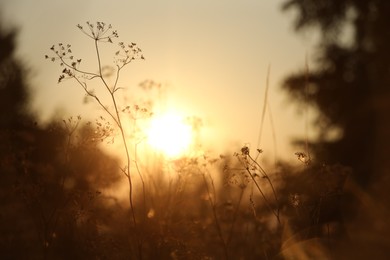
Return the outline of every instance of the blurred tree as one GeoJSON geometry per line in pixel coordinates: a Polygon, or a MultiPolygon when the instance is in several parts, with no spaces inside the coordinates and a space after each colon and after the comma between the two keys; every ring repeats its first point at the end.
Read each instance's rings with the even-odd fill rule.
{"type": "Polygon", "coordinates": [[[22,74],[23,69],[13,56],[15,44],[14,40],[15,36],[15,31],[7,32],[1,26],[0,39],[0,167],[1,171],[0,188],[0,198],[1,202],[0,211],[0,230],[1,234],[0,245],[1,255],[9,256],[10,251],[16,252],[17,234],[24,234],[18,237],[30,238],[32,236],[31,232],[24,232],[26,225],[30,225],[29,221],[23,221],[19,218],[15,218],[10,213],[17,215],[22,213],[23,206],[21,202],[15,199],[11,191],[16,179],[15,178],[16,172],[13,166],[15,162],[20,155],[19,153],[14,153],[15,148],[13,140],[10,139],[13,131],[21,120],[21,108],[26,99],[26,89],[24,85],[22,74]],[[15,222],[16,219],[21,221],[15,222]]]}
{"type": "Polygon", "coordinates": [[[316,157],[323,163],[339,163],[353,168],[355,180],[360,184],[367,187],[373,181],[384,180],[388,182],[390,165],[387,157],[390,152],[390,69],[390,31],[388,27],[390,23],[390,2],[383,0],[287,0],[283,6],[283,10],[291,10],[298,11],[295,22],[295,30],[300,31],[307,29],[319,29],[321,38],[317,48],[317,57],[315,69],[289,76],[284,83],[284,89],[288,91],[293,99],[303,104],[307,102],[319,111],[320,115],[315,121],[320,132],[320,138],[312,144],[316,157]],[[340,130],[341,134],[338,138],[329,138],[329,134],[336,129],[340,130]]]}
{"type": "Polygon", "coordinates": [[[320,132],[319,138],[310,144],[318,163],[332,164],[337,163],[353,168],[352,176],[357,185],[352,182],[348,183],[349,199],[344,199],[341,207],[345,214],[340,217],[347,223],[344,227],[349,238],[342,241],[338,249],[338,259],[364,259],[368,258],[385,259],[390,245],[388,237],[390,227],[387,222],[390,215],[388,204],[390,177],[390,161],[388,157],[390,150],[390,33],[388,27],[390,23],[390,2],[385,0],[286,0],[282,10],[293,10],[298,12],[295,23],[296,31],[319,29],[321,38],[317,47],[315,68],[289,76],[285,81],[283,86],[293,99],[304,105],[308,104],[319,110],[319,116],[315,121],[320,132]],[[330,135],[336,128],[341,134],[335,138],[330,135]],[[360,203],[354,205],[355,198],[360,203]]]}
{"type": "Polygon", "coordinates": [[[5,259],[79,259],[119,257],[127,259],[126,250],[113,251],[120,247],[127,248],[126,239],[123,238],[126,228],[108,223],[115,217],[120,224],[120,216],[125,214],[115,199],[101,195],[100,190],[105,189],[118,182],[120,176],[116,162],[96,147],[101,138],[94,137],[95,129],[89,125],[81,127],[80,118],[70,118],[59,123],[54,122],[45,127],[41,127],[36,123],[33,115],[29,114],[27,106],[28,98],[27,71],[21,61],[14,57],[16,30],[5,31],[0,25],[0,256],[5,259]],[[105,231],[101,232],[103,226],[105,231]]]}

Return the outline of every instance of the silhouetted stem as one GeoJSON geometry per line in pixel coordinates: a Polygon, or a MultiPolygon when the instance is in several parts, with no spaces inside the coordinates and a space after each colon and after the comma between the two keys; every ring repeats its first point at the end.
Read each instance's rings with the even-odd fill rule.
{"type": "Polygon", "coordinates": [[[234,212],[233,217],[232,223],[230,229],[229,235],[227,240],[226,244],[228,247],[231,241],[234,229],[234,226],[236,222],[238,215],[239,210],[243,196],[244,192],[244,188],[241,188],[241,193],[240,191],[239,199],[237,203],[237,205],[234,212]]]}
{"type": "Polygon", "coordinates": [[[278,212],[274,212],[276,211],[272,208],[270,203],[266,197],[252,173],[250,172],[249,168],[246,168],[247,171],[254,183],[256,187],[260,193],[263,198],[263,199],[270,211],[274,214],[280,224],[280,221],[279,217],[278,212]]]}
{"type": "MultiPolygon", "coordinates": [[[[98,64],[99,70],[99,76],[107,90],[110,94],[113,104],[115,111],[116,118],[115,122],[116,122],[121,134],[122,140],[125,150],[126,157],[127,163],[126,167],[127,171],[125,174],[127,178],[129,186],[129,202],[132,219],[133,221],[139,256],[142,260],[142,248],[138,230],[137,224],[134,207],[133,196],[133,185],[131,177],[131,169],[130,164],[131,162],[129,150],[127,144],[125,133],[122,123],[115,97],[113,91],[109,87],[103,76],[98,45],[98,41],[99,40],[95,39],[95,47],[97,55],[98,64]]],[[[119,74],[116,76],[119,77],[119,74]]]]}
{"type": "Polygon", "coordinates": [[[279,205],[278,200],[275,188],[274,187],[272,182],[269,177],[265,171],[260,165],[257,161],[255,161],[249,154],[248,156],[251,160],[254,164],[255,163],[260,170],[264,177],[265,178],[267,179],[268,183],[269,183],[274,195],[276,203],[277,203],[278,208],[279,208],[278,203],[279,205]]]}
{"type": "MultiPolygon", "coordinates": [[[[218,217],[216,211],[216,207],[215,202],[212,198],[212,197],[205,174],[204,172],[202,175],[206,189],[211,208],[212,208],[213,215],[217,231],[222,244],[225,257],[225,259],[228,259],[228,251],[227,246],[224,239],[222,234],[222,230],[219,223],[218,217]]],[[[213,194],[215,194],[215,190],[213,181],[211,177],[210,175],[210,178],[213,189],[213,194]]]]}
{"type": "Polygon", "coordinates": [[[146,199],[145,184],[144,180],[140,171],[139,164],[138,166],[137,154],[137,150],[138,144],[135,144],[135,148],[134,161],[135,166],[140,178],[142,186],[143,194],[143,205],[144,203],[143,210],[143,220],[145,220],[146,214],[146,199]]]}

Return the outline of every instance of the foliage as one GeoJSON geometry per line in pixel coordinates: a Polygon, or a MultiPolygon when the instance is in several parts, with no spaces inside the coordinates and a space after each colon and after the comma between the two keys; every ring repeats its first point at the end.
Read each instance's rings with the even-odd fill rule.
{"type": "Polygon", "coordinates": [[[347,203],[354,206],[354,216],[349,219],[351,242],[344,247],[353,255],[360,258],[372,258],[374,253],[377,258],[385,256],[390,243],[386,237],[390,229],[388,224],[384,224],[390,215],[387,199],[389,195],[389,162],[387,158],[390,151],[390,122],[388,117],[390,110],[390,79],[389,75],[390,55],[388,48],[390,44],[390,36],[388,32],[390,5],[388,1],[367,0],[344,0],[340,1],[314,0],[301,1],[286,0],[283,9],[297,11],[295,27],[298,31],[319,32],[321,37],[314,54],[316,58],[314,67],[287,77],[283,87],[298,104],[309,104],[320,112],[314,123],[320,134],[320,138],[312,141],[310,145],[313,149],[315,158],[328,164],[340,164],[351,167],[353,183],[349,189],[351,200],[347,203]],[[353,248],[362,248],[360,255],[354,255],[353,248]],[[382,226],[373,230],[367,222],[382,226]],[[335,137],[329,136],[335,129],[339,134],[335,137]],[[376,233],[368,239],[369,234],[376,233]]]}
{"type": "MultiPolygon", "coordinates": [[[[299,169],[283,163],[274,168],[259,163],[263,152],[259,149],[254,157],[249,148],[245,146],[233,156],[229,154],[216,157],[206,153],[193,157],[184,157],[169,161],[159,160],[155,163],[142,164],[136,155],[132,155],[126,147],[133,141],[136,147],[141,138],[137,138],[135,134],[126,132],[123,126],[124,119],[130,119],[135,124],[138,119],[150,116],[150,111],[137,105],[118,106],[116,95],[120,94],[119,75],[123,68],[135,59],[143,57],[139,48],[134,44],[120,43],[114,70],[109,70],[100,63],[100,43],[113,43],[119,34],[108,25],[99,22],[95,24],[87,23],[87,29],[79,25],[81,32],[94,41],[98,62],[98,73],[90,72],[82,68],[82,59],[73,57],[71,45],[59,44],[51,48],[53,56],[46,55],[48,60],[58,62],[62,69],[59,82],[69,78],[76,81],[88,97],[98,103],[105,114],[92,123],[83,121],[81,116],[71,117],[44,127],[34,122],[34,116],[23,113],[21,107],[25,104],[27,97],[23,71],[12,55],[7,57],[7,62],[0,60],[1,72],[20,73],[15,82],[3,80],[11,77],[1,75],[1,98],[12,100],[8,107],[0,112],[3,120],[0,130],[1,145],[0,156],[2,175],[1,181],[0,250],[3,258],[62,259],[244,259],[325,258],[337,253],[339,240],[344,237],[344,184],[349,173],[345,167],[334,165],[322,165],[315,161],[309,161],[304,153],[297,153],[298,159],[303,162],[299,169]],[[109,156],[98,147],[101,140],[109,142],[120,135],[127,163],[124,167],[122,162],[109,156]],[[122,185],[125,176],[129,190],[129,205],[109,193],[122,185]],[[109,97],[109,105],[90,86],[91,80],[99,80],[109,97]],[[141,184],[132,190],[133,178],[138,175],[141,184]],[[9,70],[3,70],[10,62],[16,65],[9,70]],[[108,77],[114,77],[113,85],[108,85],[108,77]],[[132,201],[133,191],[138,199],[132,201]]],[[[0,43],[13,46],[12,37],[0,37],[0,43]]],[[[143,82],[142,86],[147,88],[152,82],[143,82]]],[[[200,122],[194,119],[195,127],[199,127],[200,122]]]]}
{"type": "Polygon", "coordinates": [[[388,105],[390,98],[388,70],[390,58],[388,50],[390,39],[387,28],[389,21],[390,6],[387,1],[364,1],[360,0],[346,1],[329,1],[325,0],[317,1],[298,1],[292,0],[284,2],[284,10],[298,10],[295,24],[297,30],[319,29],[321,38],[316,50],[316,66],[309,71],[293,74],[284,81],[284,88],[292,98],[301,104],[307,102],[320,111],[320,116],[314,121],[320,132],[320,138],[312,143],[317,157],[321,160],[328,163],[339,163],[350,166],[354,169],[354,178],[361,185],[367,186],[371,181],[384,175],[388,167],[387,160],[383,160],[389,152],[389,138],[387,134],[389,127],[387,116],[390,110],[388,105]],[[328,134],[336,129],[342,134],[339,138],[328,139],[328,134]],[[347,34],[349,39],[346,44],[344,39],[347,34]]]}

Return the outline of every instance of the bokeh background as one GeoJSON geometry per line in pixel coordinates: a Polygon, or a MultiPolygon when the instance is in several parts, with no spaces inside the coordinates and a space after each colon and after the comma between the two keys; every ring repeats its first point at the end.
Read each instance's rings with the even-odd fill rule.
{"type": "MultiPolygon", "coordinates": [[[[388,219],[390,132],[390,59],[389,2],[379,0],[317,1],[142,1],[15,1],[1,1],[0,54],[0,164],[1,168],[0,255],[6,259],[81,259],[92,258],[126,259],[143,258],[184,259],[352,259],[386,259],[390,244],[388,219]],[[60,69],[44,58],[53,44],[71,44],[76,57],[82,56],[87,67],[95,67],[93,48],[75,26],[86,21],[104,21],[112,24],[124,42],[137,42],[146,59],[131,63],[121,77],[120,86],[126,88],[120,105],[139,103],[137,97],[144,94],[138,85],[152,82],[164,86],[163,91],[153,95],[157,110],[172,110],[202,119],[201,138],[205,153],[196,158],[186,157],[171,161],[146,162],[134,178],[146,185],[136,188],[135,210],[116,194],[128,192],[121,173],[125,172],[120,157],[102,148],[96,124],[106,124],[105,120],[90,124],[102,111],[91,103],[85,104],[82,90],[69,80],[57,85],[60,69]],[[267,102],[264,124],[261,124],[265,98],[267,102]],[[264,152],[257,161],[256,148],[264,152]],[[129,213],[133,213],[134,223],[129,222],[129,213]]],[[[110,61],[110,53],[102,52],[102,57],[110,61]]],[[[132,168],[138,168],[136,156],[132,168]]]]}
{"type": "MultiPolygon", "coordinates": [[[[51,46],[60,42],[78,47],[72,50],[85,60],[94,60],[94,53],[88,44],[90,42],[77,30],[76,25],[91,21],[102,21],[112,24],[119,34],[122,41],[136,43],[142,48],[146,61],[133,64],[122,77],[122,85],[129,90],[129,99],[137,89],[138,84],[146,80],[151,80],[164,85],[167,89],[164,102],[173,109],[182,111],[184,115],[194,115],[200,117],[204,122],[207,141],[211,147],[219,147],[220,151],[247,144],[254,149],[257,147],[268,67],[270,66],[268,99],[274,122],[274,130],[271,127],[269,119],[265,120],[261,148],[274,158],[275,143],[271,137],[274,131],[277,139],[276,147],[278,156],[291,158],[296,150],[289,145],[293,137],[303,136],[304,129],[304,120],[289,103],[286,93],[281,92],[280,86],[284,76],[291,72],[299,72],[305,64],[305,59],[313,56],[312,49],[316,34],[305,34],[300,38],[293,32],[292,13],[282,13],[280,9],[282,1],[244,1],[239,3],[235,1],[144,1],[140,2],[124,1],[85,1],[81,2],[41,1],[22,1],[2,1],[2,20],[18,29],[17,42],[17,56],[31,68],[30,76],[32,97],[31,104],[32,108],[44,123],[54,116],[77,115],[82,108],[83,98],[80,90],[67,82],[57,86],[59,68],[49,65],[43,56],[48,53],[51,46]]],[[[315,136],[315,130],[311,129],[310,134],[315,136]]],[[[108,55],[108,63],[113,59],[108,55]]]]}

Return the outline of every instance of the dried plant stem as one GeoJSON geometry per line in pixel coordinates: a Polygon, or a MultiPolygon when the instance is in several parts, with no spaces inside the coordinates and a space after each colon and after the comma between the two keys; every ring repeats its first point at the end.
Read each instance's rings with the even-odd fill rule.
{"type": "Polygon", "coordinates": [[[308,159],[308,163],[310,163],[311,158],[309,148],[308,138],[309,128],[309,103],[308,104],[309,100],[308,95],[309,95],[308,91],[309,83],[308,85],[309,77],[309,71],[308,56],[306,53],[305,62],[305,77],[304,94],[305,118],[305,149],[306,155],[308,159]]]}
{"type": "MultiPolygon", "coordinates": [[[[113,43],[112,38],[118,38],[118,34],[116,30],[112,30],[112,26],[99,21],[94,25],[87,21],[87,29],[85,29],[79,23],[77,26],[81,32],[94,41],[94,45],[97,62],[98,72],[91,72],[85,71],[79,68],[82,59],[74,59],[70,44],[65,45],[60,42],[56,48],[54,44],[50,49],[54,52],[54,56],[50,57],[45,54],[45,59],[49,59],[53,62],[57,60],[60,61],[60,66],[64,67],[58,81],[59,82],[66,78],[74,78],[84,91],[87,97],[92,97],[103,110],[110,116],[120,133],[126,157],[126,167],[120,168],[127,180],[129,187],[129,194],[130,218],[133,222],[130,225],[130,233],[134,234],[138,249],[138,257],[142,260],[142,246],[134,207],[133,184],[131,165],[132,162],[129,147],[127,141],[125,129],[123,125],[115,95],[116,91],[120,89],[118,85],[121,69],[137,58],[144,59],[143,55],[141,55],[141,49],[137,47],[135,43],[125,45],[123,42],[118,42],[120,49],[115,55],[116,72],[114,76],[114,81],[113,85],[109,85],[106,80],[103,72],[104,68],[101,61],[101,55],[99,49],[100,42],[104,42],[113,43]],[[88,88],[87,82],[96,79],[101,81],[103,87],[108,93],[110,97],[110,103],[113,108],[106,106],[94,92],[88,88]]],[[[136,167],[142,183],[144,202],[145,204],[145,188],[144,181],[139,170],[137,163],[135,162],[136,167]]],[[[135,161],[137,159],[135,153],[135,161]]]]}
{"type": "MultiPolygon", "coordinates": [[[[280,214],[279,201],[277,196],[276,191],[273,184],[265,170],[261,167],[261,165],[248,154],[248,158],[255,164],[262,174],[269,184],[272,190],[277,207],[276,210],[276,212],[273,208],[272,211],[276,217],[279,223],[280,223],[280,214]]],[[[258,189],[260,189],[260,188],[257,182],[252,174],[250,173],[250,175],[252,179],[255,183],[258,189]]],[[[261,193],[262,195],[265,200],[265,198],[264,194],[262,191],[261,193]]],[[[249,170],[248,168],[248,172],[251,172],[249,170]]]]}
{"type": "Polygon", "coordinates": [[[278,210],[276,211],[272,208],[271,204],[260,187],[258,183],[255,178],[255,177],[249,169],[250,168],[246,168],[247,171],[253,182],[260,193],[265,203],[268,208],[277,219],[277,220],[280,224],[279,212],[278,210]]]}
{"type": "Polygon", "coordinates": [[[77,72],[85,75],[89,75],[92,77],[89,79],[99,78],[103,84],[103,85],[109,94],[114,108],[114,112],[111,112],[101,101],[97,95],[96,95],[87,88],[87,84],[83,82],[75,75],[71,76],[81,85],[87,96],[94,98],[101,108],[111,117],[118,128],[119,129],[125,152],[126,158],[126,165],[125,169],[121,169],[121,171],[125,176],[127,180],[129,187],[129,202],[131,218],[133,223],[135,232],[134,233],[136,238],[138,249],[139,258],[142,259],[141,241],[139,235],[135,213],[134,207],[133,188],[133,183],[131,175],[131,162],[130,153],[126,139],[126,135],[121,119],[117,103],[115,96],[115,92],[118,88],[117,87],[117,83],[119,78],[121,67],[122,69],[125,64],[122,66],[117,66],[117,71],[114,85],[112,89],[111,89],[106,81],[103,76],[102,70],[101,61],[98,43],[98,39],[94,39],[95,43],[95,48],[98,64],[98,73],[93,73],[87,72],[80,70],[69,64],[61,57],[60,58],[61,62],[67,67],[73,69],[77,72]]]}
{"type": "Polygon", "coordinates": [[[102,73],[102,69],[98,44],[98,40],[95,38],[95,48],[97,56],[99,71],[99,77],[110,94],[111,100],[113,104],[115,111],[116,119],[115,121],[120,131],[123,144],[125,151],[127,164],[126,165],[126,172],[123,172],[127,179],[129,187],[129,200],[130,210],[134,227],[134,233],[136,238],[139,256],[142,260],[142,246],[141,241],[139,235],[135,213],[134,207],[133,194],[133,184],[131,174],[131,161],[129,149],[127,144],[125,132],[123,126],[119,112],[118,107],[115,96],[116,85],[118,81],[119,77],[119,73],[120,67],[116,68],[118,69],[116,76],[115,83],[111,90],[104,78],[102,73]]]}
{"type": "Polygon", "coordinates": [[[228,247],[231,242],[233,234],[234,228],[236,222],[238,217],[238,213],[241,205],[242,199],[244,194],[245,188],[240,188],[240,193],[238,201],[233,214],[233,219],[231,224],[229,233],[228,238],[226,243],[226,247],[227,245],[228,247]]]}
{"type": "Polygon", "coordinates": [[[249,155],[248,156],[248,157],[258,168],[262,174],[265,179],[267,179],[268,183],[269,183],[271,188],[274,195],[275,201],[278,202],[278,200],[277,196],[276,191],[273,184],[265,170],[262,168],[260,164],[256,161],[249,155]]]}
{"type": "Polygon", "coordinates": [[[262,134],[264,122],[265,115],[267,107],[268,99],[269,80],[270,72],[270,66],[269,64],[267,72],[266,85],[264,96],[263,107],[261,117],[260,125],[259,129],[259,133],[257,145],[257,148],[259,148],[261,143],[262,134]]]}
{"type": "Polygon", "coordinates": [[[145,222],[146,214],[146,192],[145,183],[142,175],[140,169],[138,162],[137,151],[138,153],[138,143],[135,144],[134,159],[134,164],[136,168],[138,174],[140,178],[142,187],[143,195],[143,219],[145,222]]]}
{"type": "Polygon", "coordinates": [[[212,178],[208,173],[208,176],[210,180],[213,191],[213,193],[211,193],[207,179],[205,173],[202,173],[202,175],[205,187],[207,192],[208,198],[212,211],[216,228],[223,248],[225,259],[229,259],[228,249],[227,248],[227,244],[224,239],[223,236],[221,227],[218,218],[217,214],[216,203],[214,199],[213,198],[213,194],[215,199],[215,188],[214,183],[212,178]]]}
{"type": "Polygon", "coordinates": [[[245,145],[241,150],[242,155],[241,159],[239,156],[241,162],[245,167],[246,172],[248,173],[253,182],[260,193],[269,210],[274,214],[277,219],[277,220],[280,225],[280,210],[278,198],[274,186],[267,173],[255,159],[251,157],[249,148],[245,145]],[[266,179],[270,186],[272,190],[277,207],[276,210],[272,208],[270,201],[268,200],[256,179],[258,175],[256,172],[252,174],[252,171],[258,171],[261,173],[262,177],[266,179]]]}
{"type": "Polygon", "coordinates": [[[270,122],[270,124],[272,131],[273,146],[274,154],[274,165],[276,168],[278,157],[277,144],[277,140],[276,135],[275,126],[271,109],[270,104],[268,101],[267,105],[268,109],[268,113],[270,122]]]}

